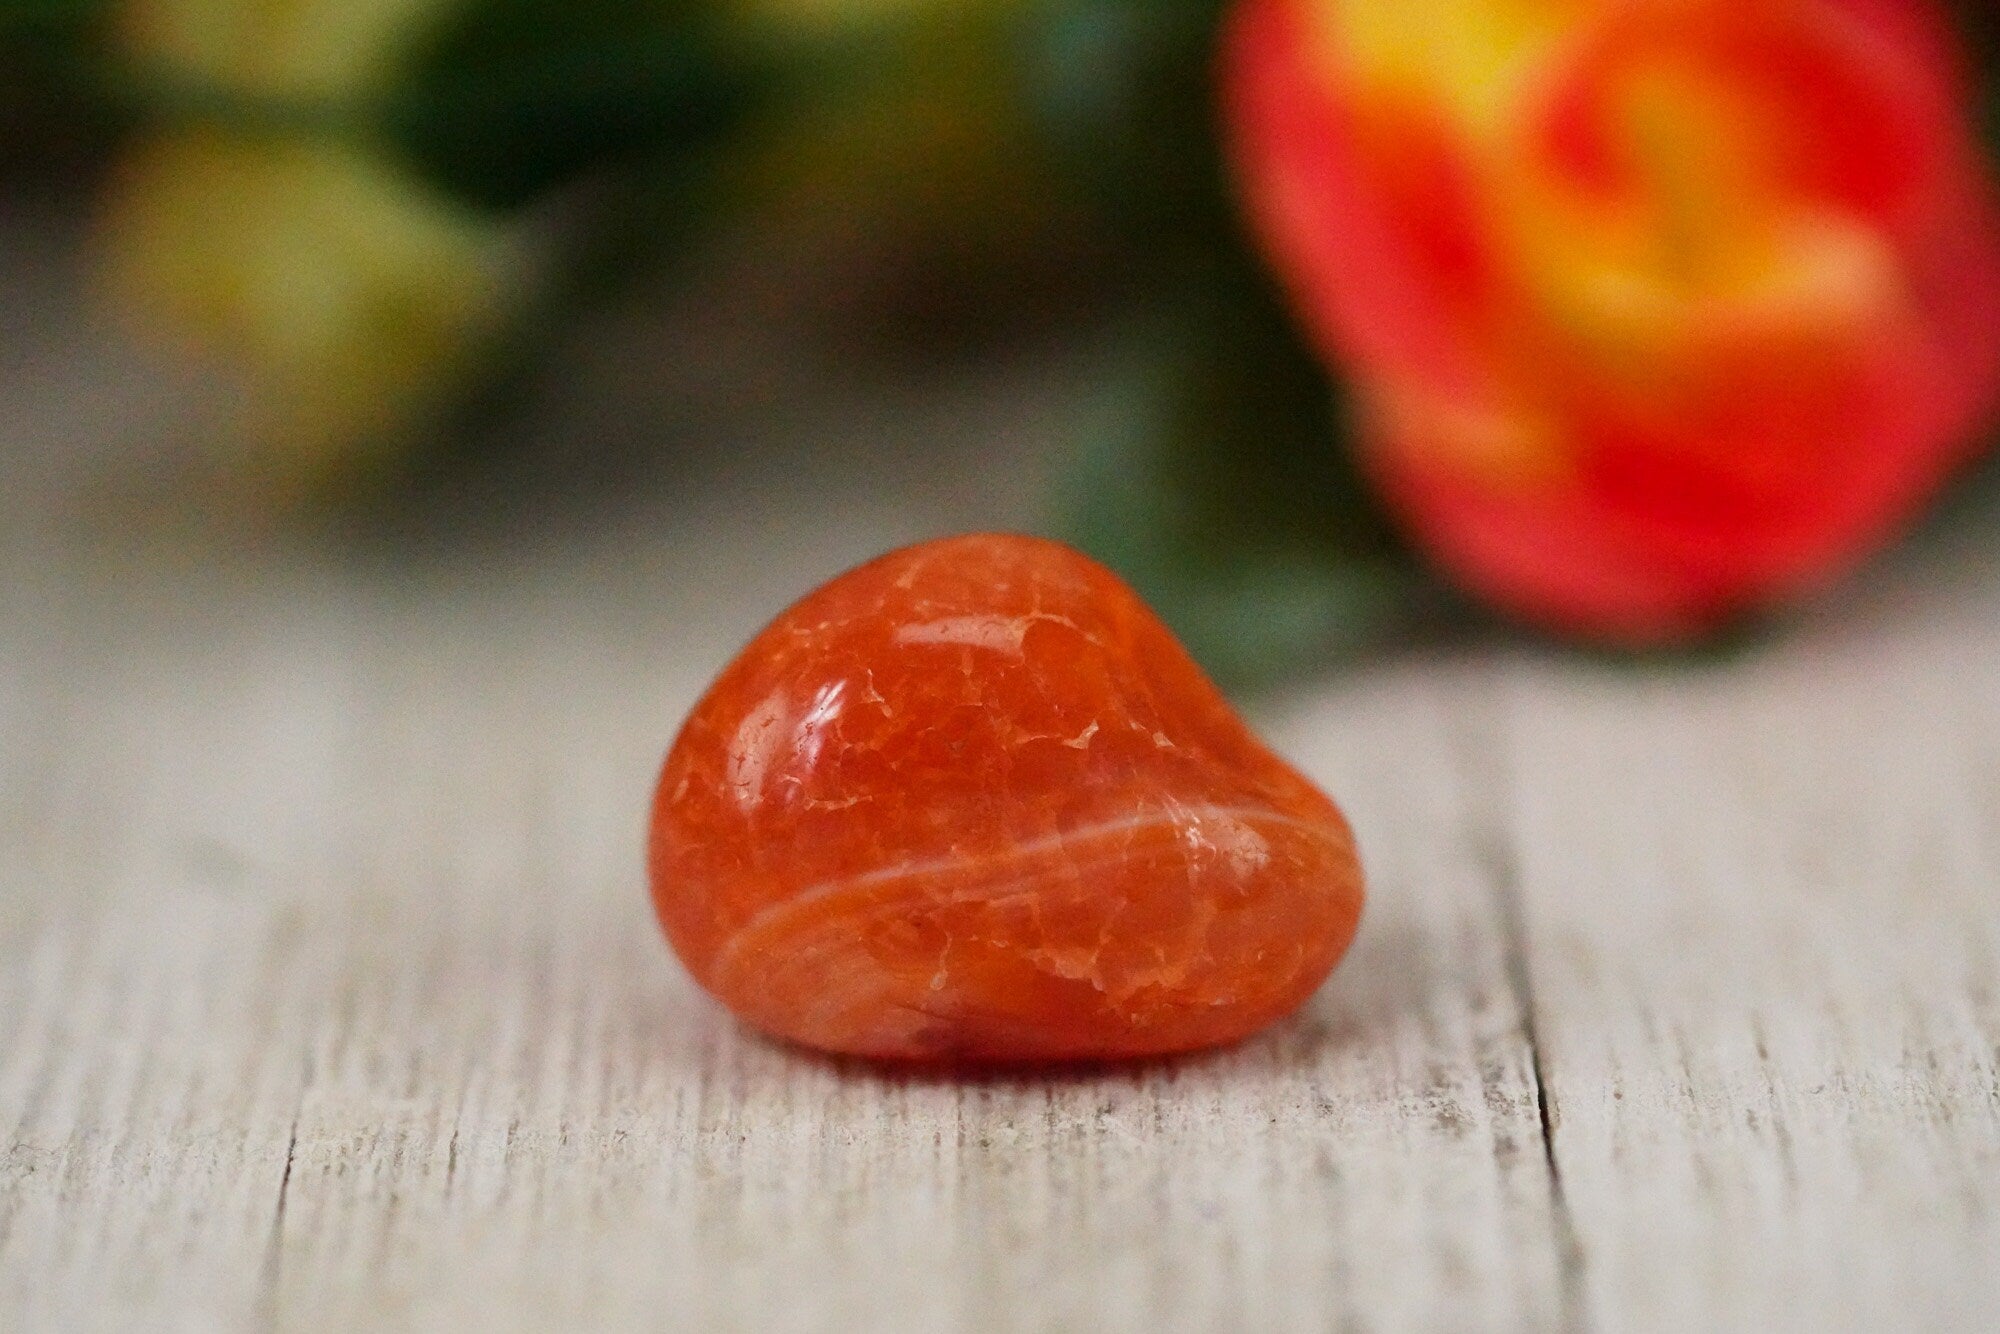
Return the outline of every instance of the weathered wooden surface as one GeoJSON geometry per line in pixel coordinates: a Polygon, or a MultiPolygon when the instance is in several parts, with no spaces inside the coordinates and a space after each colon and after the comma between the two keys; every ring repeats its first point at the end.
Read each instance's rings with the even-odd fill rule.
{"type": "MultiPolygon", "coordinates": [[[[815,1060],[739,1033],[672,966],[644,900],[640,842],[652,771],[683,708],[744,635],[797,589],[892,540],[1005,516],[969,451],[859,481],[701,477],[691,499],[606,520],[607,531],[405,563],[335,545],[161,564],[78,552],[24,512],[7,534],[0,606],[0,1329],[1774,1329],[1991,1328],[2000,1315],[2000,566],[1987,539],[1932,543],[1773,644],[1724,662],[1642,670],[1508,645],[1398,656],[1259,703],[1266,732],[1349,806],[1372,874],[1373,899],[1356,952],[1299,1020],[1228,1054],[1126,1070],[971,1079],[901,1076],[815,1060]]],[[[85,420],[25,356],[6,371],[17,438],[85,420]]],[[[929,418],[1009,437],[1033,430],[1004,375],[929,418]]]]}

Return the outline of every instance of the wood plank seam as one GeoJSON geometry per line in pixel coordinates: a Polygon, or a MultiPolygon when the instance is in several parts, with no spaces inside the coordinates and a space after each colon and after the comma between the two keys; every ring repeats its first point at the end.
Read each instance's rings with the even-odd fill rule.
{"type": "Polygon", "coordinates": [[[1556,1130],[1530,972],[1527,965],[1527,934],[1522,906],[1519,863],[1495,828],[1475,830],[1474,847],[1493,887],[1505,944],[1505,971],[1521,1020],[1522,1032],[1528,1054],[1542,1148],[1551,1198],[1551,1214],[1556,1234],[1562,1329],[1579,1332],[1590,1327],[1584,1312],[1584,1253],[1566,1194],[1555,1138],[1556,1130]]]}
{"type": "Polygon", "coordinates": [[[276,1328],[279,1322],[281,1285],[283,1266],[283,1232],[292,1175],[297,1153],[300,1120],[303,1110],[303,1086],[301,1104],[294,1112],[289,1129],[285,1159],[276,1196],[265,1261],[260,1279],[261,1298],[258,1304],[262,1314],[260,1323],[266,1328],[276,1328]]]}
{"type": "Polygon", "coordinates": [[[1514,779],[1503,749],[1501,694],[1497,678],[1488,678],[1475,692],[1480,706],[1457,720],[1450,733],[1467,781],[1468,846],[1492,894],[1502,935],[1505,978],[1513,996],[1527,1053],[1550,1200],[1550,1217],[1555,1235],[1560,1329],[1579,1332],[1590,1328],[1585,1309],[1585,1254],[1565,1189],[1555,1137],[1557,1120],[1551,1104],[1546,1059],[1537,1025],[1536,1003],[1528,961],[1521,864],[1508,838],[1504,817],[1514,779]]]}

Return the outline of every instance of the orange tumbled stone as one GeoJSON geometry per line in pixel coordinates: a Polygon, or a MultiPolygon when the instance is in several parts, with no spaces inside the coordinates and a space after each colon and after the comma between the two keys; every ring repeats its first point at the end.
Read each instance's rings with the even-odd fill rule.
{"type": "Polygon", "coordinates": [[[750,1025],[811,1047],[878,1058],[1002,1062],[1114,1058],[1183,1051],[1236,1040],[1291,1012],[1311,994],[1351,942],[1364,900],[1351,831],[1334,803],[1258,741],[1159,620],[1112,573],[1063,545],[1012,535],[976,535],[932,542],[888,554],[835,579],[779,615],[721,674],[687,719],[665,762],[651,821],[650,865],[654,902],[672,945],[697,980],[750,1025]]]}

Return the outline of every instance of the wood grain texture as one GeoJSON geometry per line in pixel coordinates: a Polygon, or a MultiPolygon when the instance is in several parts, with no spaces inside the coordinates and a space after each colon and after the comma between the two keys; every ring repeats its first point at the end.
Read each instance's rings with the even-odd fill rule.
{"type": "MultiPolygon", "coordinates": [[[[797,590],[896,540],[1014,518],[1041,395],[1094,377],[1073,363],[997,370],[878,419],[887,452],[782,471],[739,462],[853,415],[815,392],[783,402],[670,479],[671,503],[610,507],[448,556],[330,543],[134,562],[25,518],[0,536],[0,1329],[1545,1330],[1992,1328],[2000,1305],[2000,589],[1989,515],[1876,575],[1786,637],[1719,661],[1634,668],[1503,644],[1398,656],[1259,702],[1259,726],[1349,808],[1374,891],[1356,952],[1298,1020],[1226,1054],[1124,1069],[947,1080],[826,1062],[746,1036],[678,974],[649,915],[640,858],[652,773],[683,710],[738,643],[797,590]]],[[[6,454],[90,415],[46,385],[4,423],[6,454]]],[[[0,376],[0,385],[72,373],[53,351],[0,376]]]]}
{"type": "MultiPolygon", "coordinates": [[[[1507,936],[1472,829],[1460,718],[1488,698],[1476,671],[1395,671],[1279,710],[1271,729],[1372,831],[1378,908],[1352,961],[1300,1022],[1222,1056],[1134,1069],[970,1080],[883,1074],[783,1050],[736,1030],[669,963],[642,891],[640,823],[662,740],[713,664],[660,650],[682,618],[669,606],[650,633],[611,608],[524,589],[389,594],[288,577],[271,585],[104,591],[65,635],[75,658],[31,665],[47,736],[12,772],[0,1099],[10,1144],[0,1225],[0,1295],[31,1322],[345,1329],[366,1324],[725,1328],[1250,1326],[1548,1324],[1563,1301],[1534,1080],[1507,936]]],[[[744,624],[704,640],[719,655],[744,624]]]]}
{"type": "Polygon", "coordinates": [[[1508,799],[1539,1048],[1547,1077],[1556,1164],[1577,1235],[1586,1306],[1603,1328],[1990,1328],[2000,1317],[2000,795],[2000,586],[1989,575],[1957,585],[1941,570],[1937,588],[1909,584],[1870,617],[1826,622],[1722,672],[1612,674],[1535,663],[1508,672],[1508,799]]]}

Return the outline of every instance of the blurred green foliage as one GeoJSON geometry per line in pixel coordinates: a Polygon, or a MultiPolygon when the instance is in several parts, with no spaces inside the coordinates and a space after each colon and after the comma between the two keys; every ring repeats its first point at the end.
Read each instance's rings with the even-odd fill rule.
{"type": "MultiPolygon", "coordinates": [[[[830,220],[872,209],[949,234],[941,246],[896,232],[913,264],[991,247],[1003,265],[1069,244],[1093,272],[1074,317],[1119,337],[1121,374],[1075,428],[1073,464],[1051,501],[1052,527],[1122,571],[1172,621],[1211,669],[1232,682],[1258,681],[1377,641],[1446,606],[1368,499],[1324,365],[1306,350],[1239,229],[1210,94],[1222,0],[472,0],[447,5],[397,54],[391,75],[349,101],[275,97],[136,62],[110,36],[123,0],[0,0],[0,157],[76,152],[128,127],[208,123],[297,138],[337,138],[397,162],[425,187],[500,220],[527,215],[557,198],[588,204],[551,288],[528,302],[470,401],[492,410],[492,378],[522,371],[579,302],[597,298],[655,257],[791,188],[830,220]]],[[[2000,14],[1988,0],[1954,0],[1983,72],[1989,134],[2000,141],[2000,14]]],[[[998,286],[963,282],[964,268],[932,285],[981,302],[998,286]]]]}
{"type": "Polygon", "coordinates": [[[105,0],[0,0],[0,168],[31,168],[99,145],[112,129],[113,116],[88,75],[105,0]]]}
{"type": "Polygon", "coordinates": [[[1103,228],[1122,242],[1132,288],[1124,370],[1078,438],[1072,470],[1059,490],[1059,532],[1119,571],[1164,615],[1210,672],[1231,685],[1256,685],[1364,649],[1446,606],[1376,509],[1343,440],[1347,425],[1323,365],[1305,346],[1239,226],[1209,88],[1217,27],[1227,7],[1212,0],[1069,0],[1048,8],[1030,60],[1048,132],[1068,175],[1092,200],[1103,228]]]}
{"type": "Polygon", "coordinates": [[[1120,572],[1165,616],[1208,669],[1228,684],[1253,685],[1358,651],[1404,629],[1440,606],[1368,497],[1346,451],[1336,446],[1339,417],[1319,366],[1303,353],[1275,308],[1251,298],[1234,307],[1209,300],[1147,317],[1130,339],[1126,372],[1115,381],[1080,440],[1062,496],[1061,533],[1120,572]]]}
{"type": "Polygon", "coordinates": [[[383,130],[396,149],[437,185],[484,207],[519,208],[590,172],[622,165],[665,169],[706,147],[744,120],[769,92],[776,70],[726,41],[709,6],[687,2],[637,5],[628,0],[482,0],[457,11],[414,52],[398,90],[380,111],[383,130]]]}

